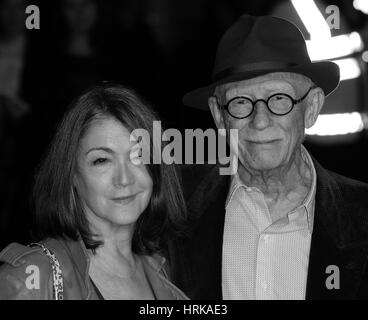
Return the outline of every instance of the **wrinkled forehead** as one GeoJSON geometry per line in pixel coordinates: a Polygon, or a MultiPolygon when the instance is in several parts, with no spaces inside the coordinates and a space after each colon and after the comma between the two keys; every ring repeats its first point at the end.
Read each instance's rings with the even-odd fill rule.
{"type": "Polygon", "coordinates": [[[245,80],[223,84],[216,87],[214,92],[215,96],[221,98],[225,98],[228,93],[235,92],[240,92],[245,91],[248,89],[254,90],[273,89],[283,89],[288,91],[292,91],[297,94],[301,93],[308,89],[312,85],[312,81],[304,75],[292,73],[280,72],[275,73],[271,73],[245,80]]]}

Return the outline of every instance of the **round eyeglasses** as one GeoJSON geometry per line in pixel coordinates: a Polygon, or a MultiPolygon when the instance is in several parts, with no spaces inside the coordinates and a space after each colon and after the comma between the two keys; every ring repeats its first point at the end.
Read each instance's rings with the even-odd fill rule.
{"type": "Polygon", "coordinates": [[[290,95],[283,93],[277,93],[270,96],[267,100],[259,99],[254,101],[247,97],[241,96],[235,97],[228,101],[226,105],[222,106],[232,117],[239,119],[243,119],[249,117],[253,112],[258,101],[262,101],[265,103],[268,109],[271,113],[275,115],[282,116],[287,114],[291,112],[294,106],[304,100],[312,89],[317,86],[311,86],[304,96],[297,100],[293,99],[290,95]]]}

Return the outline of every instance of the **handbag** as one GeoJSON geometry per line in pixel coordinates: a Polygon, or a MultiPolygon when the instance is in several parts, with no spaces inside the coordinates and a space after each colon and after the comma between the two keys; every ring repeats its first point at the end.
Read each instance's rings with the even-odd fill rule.
{"type": "Polygon", "coordinates": [[[56,300],[63,300],[63,282],[62,273],[59,261],[58,260],[53,252],[42,244],[40,243],[32,243],[28,246],[31,247],[40,247],[47,256],[49,258],[52,269],[53,278],[53,299],[56,300]]]}

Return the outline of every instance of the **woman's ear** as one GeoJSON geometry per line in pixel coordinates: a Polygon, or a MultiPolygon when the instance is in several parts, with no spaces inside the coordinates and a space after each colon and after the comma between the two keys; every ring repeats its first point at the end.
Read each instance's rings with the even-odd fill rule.
{"type": "Polygon", "coordinates": [[[313,126],[317,120],[318,115],[319,115],[324,103],[325,97],[323,90],[321,88],[317,87],[317,88],[312,89],[309,95],[308,99],[306,103],[306,108],[305,112],[304,119],[305,128],[309,128],[313,126]]]}
{"type": "Polygon", "coordinates": [[[218,101],[216,97],[214,96],[212,96],[208,98],[208,104],[212,114],[213,118],[218,129],[225,129],[225,123],[222,110],[221,109],[218,103],[218,101]]]}

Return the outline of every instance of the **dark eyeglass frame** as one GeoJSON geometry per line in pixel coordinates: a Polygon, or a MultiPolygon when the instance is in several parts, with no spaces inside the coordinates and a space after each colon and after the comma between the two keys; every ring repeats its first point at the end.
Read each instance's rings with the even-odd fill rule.
{"type": "Polygon", "coordinates": [[[247,97],[243,96],[237,96],[229,100],[226,104],[221,107],[222,108],[228,112],[228,114],[234,118],[239,119],[244,119],[250,116],[254,111],[257,102],[261,101],[265,103],[268,110],[273,114],[277,116],[282,116],[286,115],[292,111],[295,105],[299,103],[305,99],[308,95],[310,91],[317,87],[313,84],[304,95],[299,99],[295,99],[289,95],[284,93],[276,93],[271,95],[267,100],[261,99],[256,100],[254,101],[247,97]],[[229,110],[229,106],[232,101],[233,101],[240,98],[245,99],[249,101],[252,105],[252,109],[250,113],[246,116],[242,117],[238,117],[231,114],[229,110]],[[288,98],[292,101],[292,105],[290,109],[290,110],[285,113],[279,114],[281,113],[276,113],[271,110],[268,104],[271,98],[275,96],[280,96],[280,95],[288,98]]]}

